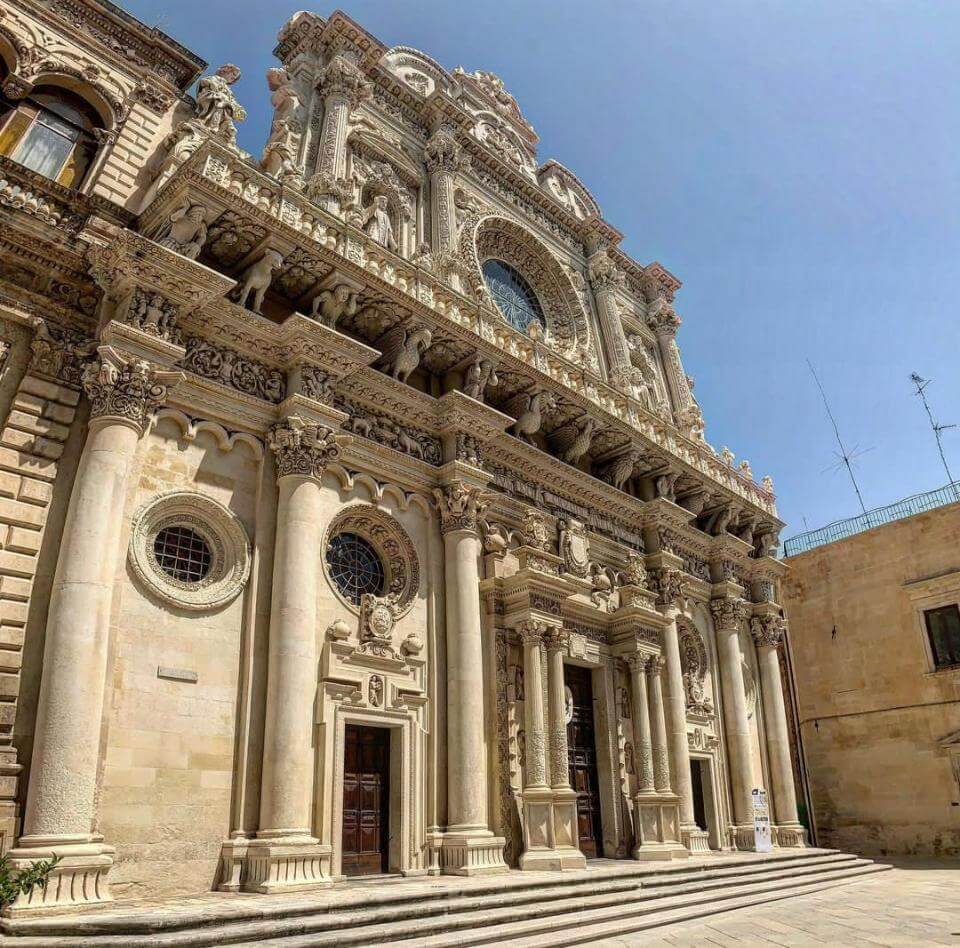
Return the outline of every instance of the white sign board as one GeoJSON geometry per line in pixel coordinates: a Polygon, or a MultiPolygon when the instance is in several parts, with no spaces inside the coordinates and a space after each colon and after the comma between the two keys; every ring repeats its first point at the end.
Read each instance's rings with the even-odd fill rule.
{"type": "Polygon", "coordinates": [[[755,837],[755,851],[760,852],[770,852],[772,848],[771,826],[766,791],[760,788],[753,788],[752,793],[752,801],[755,837]]]}

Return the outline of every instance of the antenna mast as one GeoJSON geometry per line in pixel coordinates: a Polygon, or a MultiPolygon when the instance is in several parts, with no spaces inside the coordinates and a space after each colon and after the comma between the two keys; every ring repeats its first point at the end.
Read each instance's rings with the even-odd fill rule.
{"type": "Polygon", "coordinates": [[[940,425],[935,420],[925,395],[925,390],[932,380],[924,379],[915,372],[910,377],[916,388],[915,394],[921,399],[935,436],[941,460],[948,478],[948,483],[952,488],[956,499],[960,501],[960,494],[956,483],[953,478],[948,465],[943,448],[941,434],[944,430],[948,430],[956,427],[956,425],[940,425]]]}
{"type": "Polygon", "coordinates": [[[863,514],[868,514],[852,468],[852,456],[847,450],[842,440],[838,427],[819,377],[809,359],[807,359],[807,364],[813,376],[819,390],[828,416],[833,428],[840,451],[841,463],[845,466],[861,507],[863,514]]]}

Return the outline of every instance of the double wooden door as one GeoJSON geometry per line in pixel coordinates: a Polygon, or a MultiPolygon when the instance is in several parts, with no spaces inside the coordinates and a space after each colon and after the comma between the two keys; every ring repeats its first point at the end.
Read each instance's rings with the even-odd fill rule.
{"type": "Polygon", "coordinates": [[[603,856],[603,850],[599,784],[597,768],[591,669],[575,666],[565,665],[565,681],[572,697],[572,714],[567,726],[569,773],[570,784],[577,792],[577,812],[579,847],[584,856],[590,858],[603,856]]]}
{"type": "Polygon", "coordinates": [[[388,871],[389,758],[390,736],[388,729],[347,725],[345,736],[342,836],[342,874],[349,876],[384,873],[388,871]]]}

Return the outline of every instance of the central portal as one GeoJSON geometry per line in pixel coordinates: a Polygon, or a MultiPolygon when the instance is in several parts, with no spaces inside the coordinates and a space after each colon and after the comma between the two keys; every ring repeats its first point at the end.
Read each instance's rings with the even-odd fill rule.
{"type": "Polygon", "coordinates": [[[599,784],[597,768],[593,705],[592,676],[590,669],[577,666],[565,665],[564,678],[569,691],[567,735],[570,784],[577,793],[577,814],[579,849],[586,858],[602,857],[603,851],[599,784]]]}
{"type": "Polygon", "coordinates": [[[342,873],[346,876],[386,873],[388,869],[388,841],[390,732],[386,729],[353,725],[347,725],[345,729],[342,835],[342,873]]]}

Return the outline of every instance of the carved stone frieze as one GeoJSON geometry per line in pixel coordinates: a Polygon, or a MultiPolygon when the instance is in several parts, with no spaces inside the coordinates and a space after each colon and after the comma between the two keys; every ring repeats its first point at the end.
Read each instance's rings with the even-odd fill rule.
{"type": "Polygon", "coordinates": [[[284,373],[243,355],[229,347],[215,346],[199,337],[186,338],[186,353],[180,364],[187,371],[227,386],[248,395],[277,405],[285,397],[286,381],[284,373]]]}
{"type": "Polygon", "coordinates": [[[138,287],[134,292],[127,311],[127,320],[142,331],[178,345],[182,344],[181,332],[176,326],[178,311],[178,306],[159,293],[150,293],[138,287]]]}
{"type": "Polygon", "coordinates": [[[32,355],[30,365],[31,372],[52,378],[63,384],[79,387],[87,361],[96,349],[96,342],[80,331],[66,328],[53,323],[42,321],[38,323],[36,333],[31,343],[32,355]]]}

